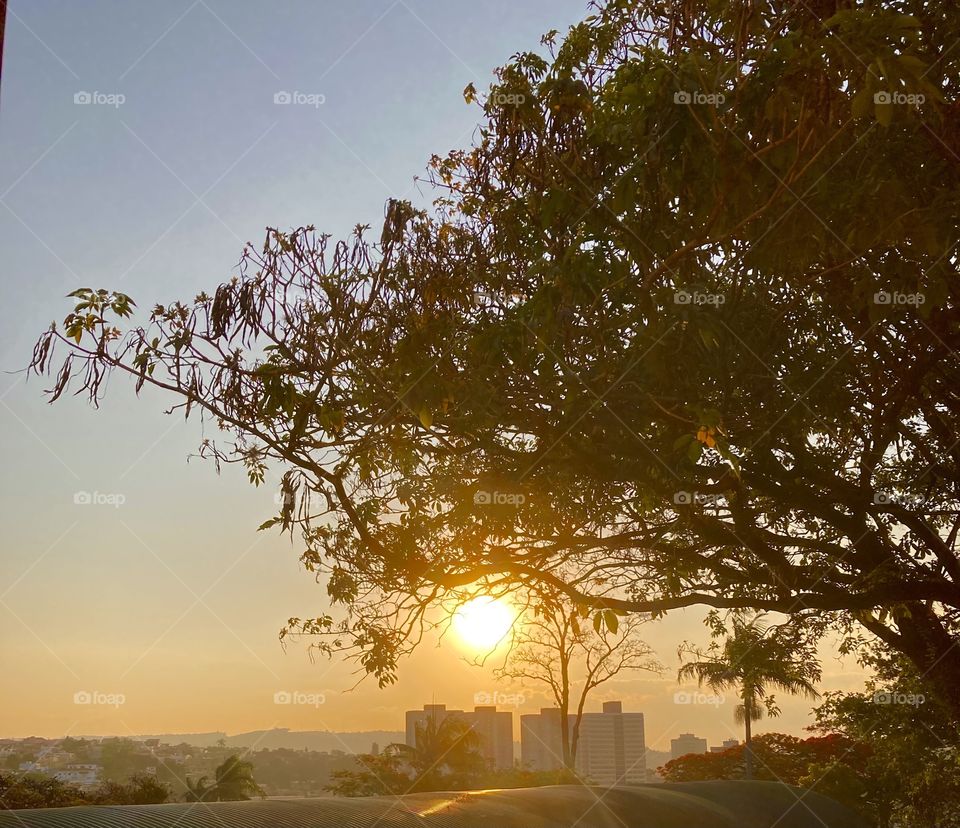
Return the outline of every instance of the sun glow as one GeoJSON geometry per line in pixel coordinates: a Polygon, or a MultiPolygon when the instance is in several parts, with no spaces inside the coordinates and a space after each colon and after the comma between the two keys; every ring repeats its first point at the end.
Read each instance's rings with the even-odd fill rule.
{"type": "Polygon", "coordinates": [[[479,596],[458,607],[453,617],[452,626],[459,639],[466,645],[477,650],[493,650],[506,638],[517,617],[515,610],[507,603],[488,596],[479,596]]]}

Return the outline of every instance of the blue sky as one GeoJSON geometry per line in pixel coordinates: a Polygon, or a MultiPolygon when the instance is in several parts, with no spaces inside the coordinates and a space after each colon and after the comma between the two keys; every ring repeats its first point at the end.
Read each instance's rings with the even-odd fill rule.
{"type": "MultiPolygon", "coordinates": [[[[431,155],[469,144],[479,113],[460,94],[469,81],[484,88],[493,70],[518,50],[537,49],[541,33],[571,24],[586,14],[586,0],[488,0],[484,3],[390,0],[255,3],[250,0],[90,1],[10,0],[0,110],[0,239],[4,300],[0,305],[0,444],[4,550],[0,563],[0,660],[18,679],[0,688],[0,705],[13,714],[11,735],[223,729],[229,732],[278,725],[300,728],[356,729],[400,726],[402,709],[435,698],[461,708],[489,681],[448,649],[419,656],[397,687],[384,693],[369,685],[349,696],[336,695],[353,681],[343,665],[314,665],[300,652],[281,652],[275,634],[288,616],[322,611],[322,592],[297,565],[298,547],[276,536],[257,535],[254,528],[273,511],[272,491],[252,489],[238,471],[216,472],[201,460],[185,461],[201,439],[199,423],[163,415],[165,400],[115,381],[99,413],[78,398],[47,407],[40,382],[21,375],[37,333],[68,310],[67,292],[81,286],[122,289],[144,307],[210,290],[231,275],[245,241],[262,242],[264,227],[310,224],[339,236],[358,223],[379,224],[387,197],[430,198],[413,184],[431,155]],[[278,710],[269,700],[280,689],[328,693],[325,710],[278,710]],[[71,700],[77,690],[125,694],[123,709],[77,707],[71,700]],[[75,504],[78,491],[123,496],[123,506],[75,504]],[[275,104],[274,96],[286,91],[301,103],[275,104]]],[[[722,724],[714,709],[671,708],[674,662],[662,680],[634,680],[615,690],[630,709],[664,710],[647,738],[662,745],[680,730],[694,729],[716,742],[731,735],[732,706],[722,724]]],[[[798,727],[804,707],[798,707],[781,726],[798,727]]],[[[689,620],[676,622],[675,632],[696,627],[689,620]]]]}

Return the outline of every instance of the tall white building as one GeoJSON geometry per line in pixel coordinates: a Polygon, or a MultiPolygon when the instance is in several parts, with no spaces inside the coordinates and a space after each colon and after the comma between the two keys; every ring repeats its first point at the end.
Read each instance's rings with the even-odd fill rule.
{"type": "MultiPolygon", "coordinates": [[[[521,763],[535,771],[557,770],[563,766],[562,755],[561,720],[559,708],[542,708],[539,714],[525,714],[520,716],[521,744],[521,763]]],[[[570,728],[572,731],[574,717],[570,715],[570,728]]]]}
{"type": "MultiPolygon", "coordinates": [[[[633,712],[623,713],[621,701],[605,702],[601,713],[584,713],[581,721],[575,766],[579,775],[599,785],[640,784],[646,781],[644,718],[642,713],[633,712]]],[[[539,714],[521,715],[521,747],[523,763],[535,770],[554,770],[562,767],[561,719],[558,708],[543,708],[539,714]]],[[[569,727],[571,734],[575,723],[575,716],[569,715],[569,727]]]]}

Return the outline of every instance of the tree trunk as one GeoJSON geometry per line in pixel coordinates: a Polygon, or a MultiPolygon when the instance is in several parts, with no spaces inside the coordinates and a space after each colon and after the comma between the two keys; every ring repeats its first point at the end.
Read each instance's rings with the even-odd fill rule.
{"type": "Polygon", "coordinates": [[[567,711],[561,710],[560,730],[561,734],[562,760],[563,766],[568,770],[572,769],[573,758],[571,754],[569,732],[569,721],[567,711]]]}
{"type": "Polygon", "coordinates": [[[569,698],[565,694],[560,703],[560,736],[562,755],[562,763],[565,770],[572,773],[574,759],[572,755],[569,725],[569,698]]]}
{"type": "Polygon", "coordinates": [[[745,771],[745,779],[749,780],[753,780],[752,730],[751,732],[752,720],[752,708],[749,702],[745,698],[744,702],[745,722],[745,744],[744,749],[745,771]]]}

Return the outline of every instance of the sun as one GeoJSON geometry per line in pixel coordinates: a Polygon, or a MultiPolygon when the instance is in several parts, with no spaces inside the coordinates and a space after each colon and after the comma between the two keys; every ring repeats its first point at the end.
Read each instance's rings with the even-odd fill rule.
{"type": "Polygon", "coordinates": [[[495,649],[508,634],[516,619],[517,613],[508,603],[489,596],[480,596],[469,601],[459,607],[454,614],[452,622],[453,628],[459,639],[468,646],[477,650],[486,651],[495,649]]]}

